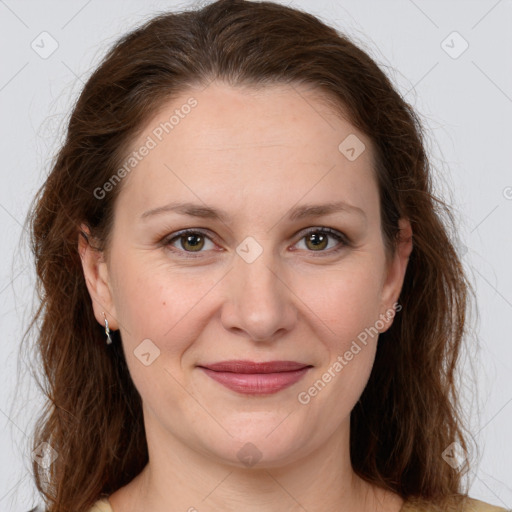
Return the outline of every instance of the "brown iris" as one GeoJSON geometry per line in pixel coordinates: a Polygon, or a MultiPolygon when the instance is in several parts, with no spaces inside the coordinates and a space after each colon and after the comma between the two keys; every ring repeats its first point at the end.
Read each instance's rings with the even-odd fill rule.
{"type": "Polygon", "coordinates": [[[200,234],[189,234],[181,236],[181,244],[183,248],[188,251],[195,252],[199,251],[203,248],[204,244],[204,237],[200,234]]]}
{"type": "Polygon", "coordinates": [[[310,242],[314,243],[313,244],[313,249],[324,249],[327,245],[328,239],[328,235],[327,235],[323,233],[310,233],[306,238],[306,246],[307,244],[309,249],[310,248],[308,244],[310,242]]]}

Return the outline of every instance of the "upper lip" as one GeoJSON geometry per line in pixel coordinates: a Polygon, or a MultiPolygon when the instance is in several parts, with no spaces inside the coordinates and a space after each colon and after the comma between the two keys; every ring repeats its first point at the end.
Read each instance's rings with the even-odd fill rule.
{"type": "Polygon", "coordinates": [[[207,368],[214,371],[253,374],[259,374],[283,372],[298,370],[312,365],[310,365],[293,361],[278,361],[256,362],[245,360],[230,360],[209,364],[199,365],[200,367],[207,368]]]}

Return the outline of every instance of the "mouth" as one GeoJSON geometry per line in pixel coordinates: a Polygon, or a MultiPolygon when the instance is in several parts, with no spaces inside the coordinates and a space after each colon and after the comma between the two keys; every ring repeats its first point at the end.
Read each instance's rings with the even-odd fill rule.
{"type": "Polygon", "coordinates": [[[260,362],[232,360],[198,366],[206,375],[217,382],[234,391],[243,394],[252,394],[259,395],[276,393],[294,384],[303,378],[312,366],[294,361],[278,361],[260,362]]]}

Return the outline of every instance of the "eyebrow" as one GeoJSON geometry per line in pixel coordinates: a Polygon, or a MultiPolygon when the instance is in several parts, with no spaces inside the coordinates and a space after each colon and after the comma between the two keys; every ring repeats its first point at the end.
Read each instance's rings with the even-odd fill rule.
{"type": "MultiPolygon", "coordinates": [[[[141,215],[141,219],[144,220],[164,213],[173,212],[189,216],[212,219],[227,223],[229,215],[225,211],[216,209],[210,207],[187,202],[183,203],[174,202],[157,208],[146,211],[141,215]]],[[[295,207],[288,214],[289,221],[295,221],[311,217],[318,217],[341,212],[356,214],[366,219],[366,213],[360,208],[342,201],[319,204],[307,204],[295,207]]]]}

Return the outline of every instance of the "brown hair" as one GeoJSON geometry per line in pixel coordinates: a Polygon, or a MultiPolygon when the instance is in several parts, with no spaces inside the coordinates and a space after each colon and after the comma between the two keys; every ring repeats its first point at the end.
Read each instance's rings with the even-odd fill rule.
{"type": "Polygon", "coordinates": [[[34,461],[33,468],[36,484],[52,512],[87,510],[98,498],[109,495],[139,475],[148,460],[140,397],[130,378],[118,332],[113,333],[114,343],[107,347],[103,328],[95,320],[77,248],[81,223],[85,223],[99,244],[98,249],[108,251],[114,205],[122,183],[99,201],[93,193],[115,174],[129,145],[160,107],[191,86],[205,86],[216,78],[234,86],[261,87],[274,84],[312,85],[372,141],[381,203],[382,228],[388,250],[393,251],[399,234],[398,221],[401,217],[411,220],[414,244],[399,301],[402,307],[389,330],[380,335],[374,367],[367,386],[351,414],[351,458],[354,471],[367,481],[400,494],[404,498],[421,498],[437,504],[450,495],[460,495],[462,472],[452,468],[441,455],[453,441],[468,449],[459,407],[455,374],[464,331],[468,291],[472,291],[448,232],[447,220],[454,222],[448,206],[433,194],[431,170],[425,150],[424,132],[417,115],[398,93],[378,65],[350,40],[308,13],[273,3],[220,0],[197,11],[159,14],[118,41],[88,80],[71,114],[65,141],[55,159],[50,174],[36,196],[30,213],[31,247],[35,257],[40,305],[28,329],[40,322],[37,344],[42,363],[47,405],[36,426],[33,447],[47,441],[58,454],[47,473],[34,461]]]}

